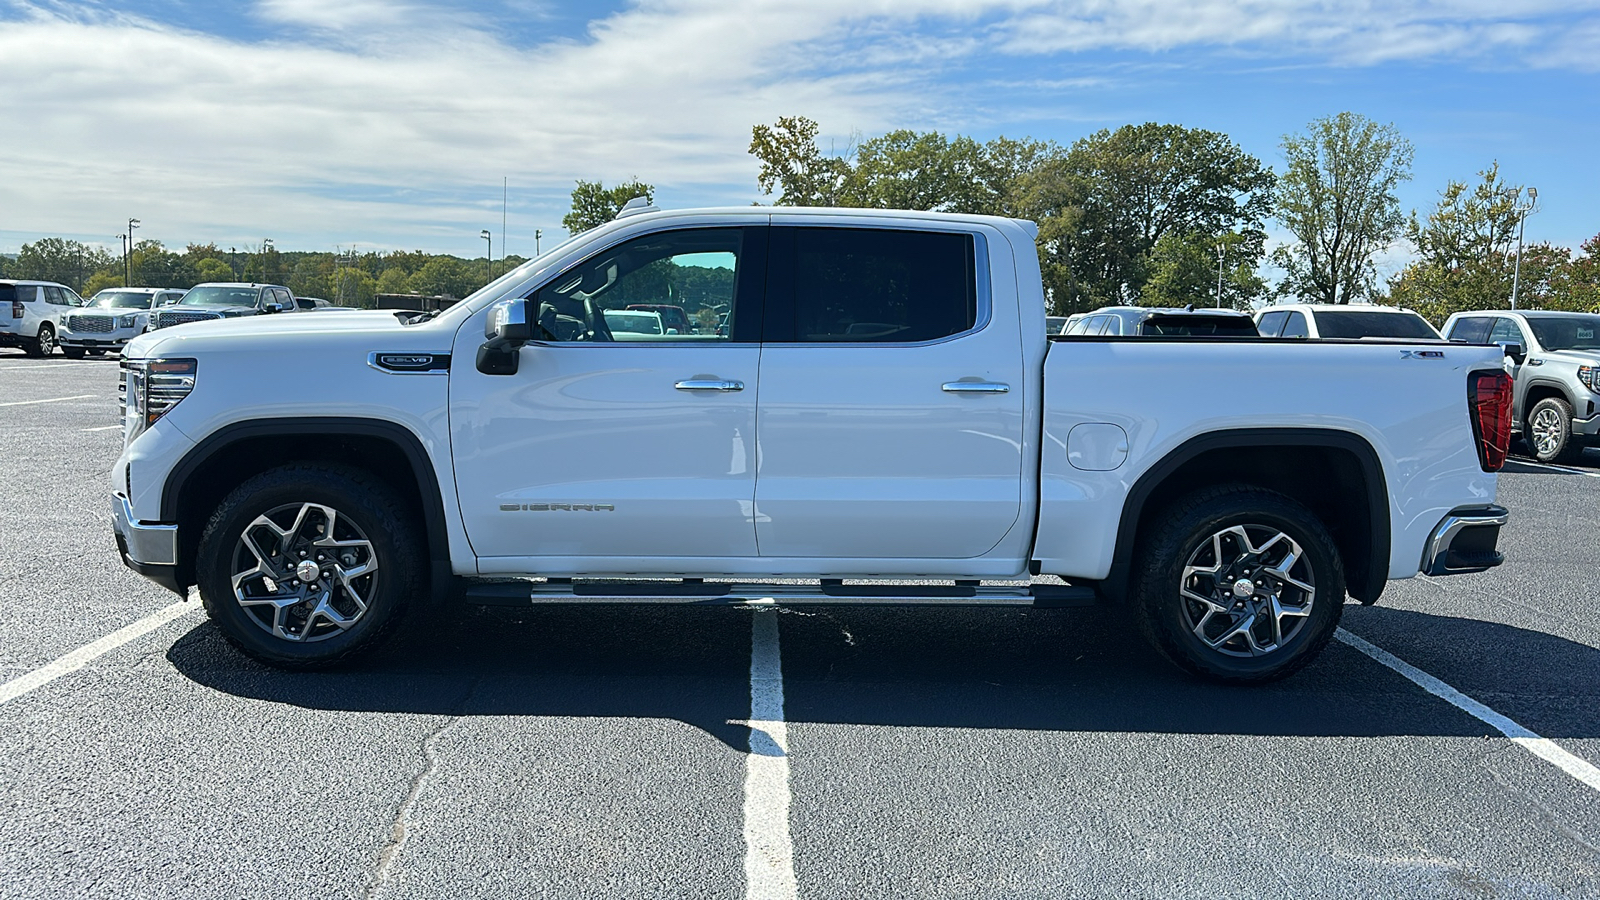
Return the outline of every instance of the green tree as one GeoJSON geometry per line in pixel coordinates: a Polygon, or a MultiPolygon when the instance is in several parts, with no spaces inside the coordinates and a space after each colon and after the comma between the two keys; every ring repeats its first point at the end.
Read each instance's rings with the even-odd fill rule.
{"type": "Polygon", "coordinates": [[[1258,275],[1259,247],[1251,254],[1252,242],[1241,234],[1228,234],[1221,237],[1200,233],[1177,234],[1171,233],[1158,240],[1151,254],[1150,276],[1141,293],[1140,304],[1148,306],[1218,306],[1249,311],[1253,302],[1267,296],[1267,283],[1258,275]],[[1221,295],[1219,304],[1219,262],[1217,250],[1220,244],[1224,249],[1221,259],[1221,295]]]}
{"type": "MultiPolygon", "coordinates": [[[[1040,224],[1040,261],[1055,312],[1073,312],[1102,305],[1137,302],[1154,272],[1153,254],[1162,240],[1215,245],[1220,235],[1235,235],[1236,257],[1254,270],[1265,246],[1264,222],[1271,209],[1276,176],[1222,133],[1149,122],[1096,133],[1075,143],[1064,156],[1046,156],[1034,171],[1021,177],[1018,207],[1040,224]]],[[[1169,255],[1164,291],[1172,292],[1176,256],[1169,255]]]]}
{"type": "Polygon", "coordinates": [[[569,232],[576,234],[599,226],[615,219],[617,214],[627,202],[637,197],[644,197],[648,203],[653,200],[654,187],[635,179],[630,180],[607,189],[601,181],[591,181],[578,180],[572,195],[571,211],[563,217],[562,224],[569,232]]]}
{"type": "Polygon", "coordinates": [[[410,293],[456,297],[464,297],[484,283],[481,269],[476,271],[465,261],[451,256],[434,256],[408,279],[407,286],[410,293]]]}
{"type": "Polygon", "coordinates": [[[774,125],[755,125],[752,129],[752,139],[747,151],[761,162],[758,183],[764,194],[771,195],[775,190],[780,192],[775,204],[787,206],[828,206],[847,205],[841,202],[842,183],[852,168],[846,159],[822,153],[817,143],[819,124],[807,117],[779,117],[774,125]]]}
{"type": "Polygon", "coordinates": [[[1400,236],[1406,223],[1395,192],[1401,183],[1410,179],[1413,147],[1393,125],[1382,125],[1358,114],[1346,112],[1312,121],[1304,134],[1286,135],[1281,144],[1287,166],[1278,190],[1278,219],[1296,240],[1275,252],[1273,259],[1287,272],[1279,291],[1312,302],[1338,303],[1372,295],[1377,280],[1372,257],[1400,236]]]}
{"type": "Polygon", "coordinates": [[[408,277],[406,271],[398,267],[385,269],[376,281],[376,293],[394,294],[409,293],[408,277]]]}
{"type": "Polygon", "coordinates": [[[195,264],[195,271],[198,279],[196,283],[207,282],[232,282],[237,276],[231,267],[222,258],[206,257],[198,260],[195,264]]]}
{"type": "MultiPolygon", "coordinates": [[[[1419,256],[1390,282],[1390,301],[1417,310],[1438,323],[1455,311],[1508,307],[1512,285],[1518,220],[1516,204],[1524,189],[1510,187],[1502,180],[1497,163],[1479,173],[1476,185],[1454,180],[1448,183],[1434,209],[1424,218],[1413,212],[1406,226],[1407,236],[1419,256]]],[[[1549,294],[1549,278],[1571,255],[1563,247],[1528,248],[1525,253],[1523,298],[1536,303],[1549,294]]]]}
{"type": "Polygon", "coordinates": [[[16,259],[7,266],[8,277],[51,281],[66,285],[76,290],[81,289],[88,278],[99,270],[108,268],[117,260],[102,248],[89,246],[77,241],[54,237],[48,237],[22,246],[16,259]]]}
{"type": "Polygon", "coordinates": [[[369,308],[375,306],[375,296],[378,291],[378,280],[365,270],[354,266],[340,268],[336,274],[330,277],[330,290],[324,295],[325,299],[335,300],[341,305],[369,308]]]}

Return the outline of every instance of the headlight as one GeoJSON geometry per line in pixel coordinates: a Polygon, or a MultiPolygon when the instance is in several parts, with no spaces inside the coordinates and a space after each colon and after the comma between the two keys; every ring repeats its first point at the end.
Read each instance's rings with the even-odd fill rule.
{"type": "Polygon", "coordinates": [[[119,328],[127,328],[134,327],[137,323],[138,314],[126,314],[118,317],[117,324],[119,328]]]}
{"type": "Polygon", "coordinates": [[[168,412],[193,390],[197,369],[197,361],[193,359],[124,359],[121,365],[119,391],[123,396],[124,426],[125,441],[130,441],[168,412]]]}
{"type": "Polygon", "coordinates": [[[1578,379],[1593,392],[1600,393],[1600,367],[1590,366],[1580,366],[1578,370],[1578,379]]]}

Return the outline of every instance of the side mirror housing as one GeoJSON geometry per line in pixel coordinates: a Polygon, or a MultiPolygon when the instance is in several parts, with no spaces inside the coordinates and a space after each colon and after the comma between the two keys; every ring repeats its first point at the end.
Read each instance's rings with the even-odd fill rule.
{"type": "Polygon", "coordinates": [[[1496,343],[1502,348],[1504,355],[1513,359],[1516,363],[1520,364],[1525,361],[1526,355],[1525,349],[1522,343],[1502,341],[1496,343]]]}
{"type": "Polygon", "coordinates": [[[518,371],[519,351],[522,345],[532,337],[532,326],[527,317],[528,301],[518,298],[498,302],[490,308],[485,325],[485,342],[478,350],[476,361],[479,372],[490,375],[513,375],[518,371]]]}
{"type": "Polygon", "coordinates": [[[275,303],[271,303],[263,306],[263,313],[277,313],[281,312],[283,307],[279,304],[275,303]]]}

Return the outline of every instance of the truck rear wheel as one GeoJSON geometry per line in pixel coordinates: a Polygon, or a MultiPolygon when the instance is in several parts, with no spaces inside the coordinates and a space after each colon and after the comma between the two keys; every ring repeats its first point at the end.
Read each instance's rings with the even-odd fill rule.
{"type": "Polygon", "coordinates": [[[1237,684],[1260,683],[1288,677],[1313,661],[1331,639],[1342,615],[1346,586],[1338,549],[1323,524],[1301,503],[1278,493],[1241,484],[1200,490],[1165,508],[1139,548],[1132,596],[1141,628],[1154,647],[1178,667],[1209,680],[1237,684]]]}
{"type": "Polygon", "coordinates": [[[306,463],[271,470],[247,480],[226,497],[207,523],[198,546],[196,576],[206,610],[230,643],[257,660],[282,668],[309,669],[332,665],[375,648],[399,622],[408,604],[425,590],[417,534],[406,506],[385,483],[360,470],[336,465],[306,463]]]}

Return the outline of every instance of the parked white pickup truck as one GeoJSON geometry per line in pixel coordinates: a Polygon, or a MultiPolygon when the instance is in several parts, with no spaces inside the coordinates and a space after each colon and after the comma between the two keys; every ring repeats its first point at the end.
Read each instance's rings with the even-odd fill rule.
{"type": "Polygon", "coordinates": [[[1486,570],[1502,560],[1494,546],[1507,513],[1492,502],[1509,438],[1510,387],[1498,347],[1189,337],[1047,337],[1032,223],[997,218],[870,210],[743,208],[632,214],[570,240],[438,315],[373,311],[209,321],[140,336],[125,350],[126,445],[112,475],[117,542],[128,566],[181,593],[194,584],[224,635],[249,655],[283,667],[323,666],[370,648],[405,616],[457,602],[912,603],[993,606],[1130,602],[1153,645],[1182,668],[1209,678],[1243,683],[1281,677],[1310,663],[1334,633],[1347,595],[1371,604],[1390,579],[1486,570]],[[650,334],[609,330],[604,310],[667,301],[695,316],[728,314],[726,333],[650,334]]]}

